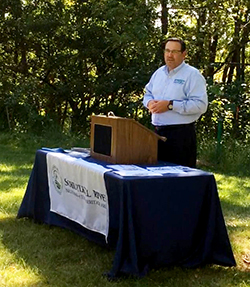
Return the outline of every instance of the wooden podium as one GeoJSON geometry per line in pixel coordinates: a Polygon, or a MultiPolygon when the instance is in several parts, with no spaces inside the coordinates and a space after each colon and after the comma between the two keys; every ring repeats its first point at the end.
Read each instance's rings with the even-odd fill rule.
{"type": "Polygon", "coordinates": [[[90,146],[91,156],[97,159],[115,164],[153,164],[157,163],[158,144],[158,140],[164,140],[164,139],[133,119],[131,119],[113,116],[92,115],[91,120],[91,131],[90,146]]]}

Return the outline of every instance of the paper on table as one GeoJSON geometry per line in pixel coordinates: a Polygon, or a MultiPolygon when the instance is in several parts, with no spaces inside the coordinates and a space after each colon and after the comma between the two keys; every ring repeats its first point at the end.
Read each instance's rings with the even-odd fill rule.
{"type": "Polygon", "coordinates": [[[146,170],[128,170],[112,171],[115,173],[125,177],[126,176],[144,176],[142,177],[149,176],[162,176],[162,174],[161,173],[153,172],[149,171],[145,169],[146,170]]]}
{"type": "Polygon", "coordinates": [[[118,174],[125,177],[126,176],[161,176],[162,174],[152,171],[150,171],[146,169],[135,165],[130,165],[122,164],[118,165],[118,164],[116,165],[107,165],[108,168],[112,168],[114,173],[118,174]]]}
{"type": "Polygon", "coordinates": [[[145,168],[142,168],[138,166],[134,165],[128,165],[124,164],[124,165],[115,164],[113,165],[107,165],[108,168],[110,168],[120,171],[128,170],[129,172],[129,170],[134,171],[138,170],[143,171],[145,171],[145,168]]]}
{"type": "Polygon", "coordinates": [[[180,173],[184,173],[192,171],[197,171],[197,170],[192,168],[181,166],[160,166],[158,167],[147,167],[148,170],[151,171],[163,174],[168,173],[173,173],[171,174],[180,173]]]}

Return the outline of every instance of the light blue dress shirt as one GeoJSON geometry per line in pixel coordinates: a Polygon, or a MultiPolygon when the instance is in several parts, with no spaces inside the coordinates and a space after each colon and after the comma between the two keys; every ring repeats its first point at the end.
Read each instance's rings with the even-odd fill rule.
{"type": "Polygon", "coordinates": [[[169,72],[167,66],[165,65],[156,70],[145,88],[146,92],[143,99],[144,106],[147,107],[148,102],[151,100],[173,100],[173,109],[165,112],[152,114],[152,124],[156,126],[180,124],[186,124],[194,122],[207,110],[208,102],[206,88],[206,83],[205,79],[199,71],[199,70],[183,62],[177,67],[169,72]]]}

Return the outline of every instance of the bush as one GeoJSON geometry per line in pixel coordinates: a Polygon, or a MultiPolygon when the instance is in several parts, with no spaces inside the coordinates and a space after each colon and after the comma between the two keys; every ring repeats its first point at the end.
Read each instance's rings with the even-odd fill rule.
{"type": "Polygon", "coordinates": [[[250,167],[250,144],[247,142],[243,142],[233,139],[229,139],[225,141],[222,140],[219,144],[215,139],[204,138],[198,141],[198,152],[199,166],[209,168],[218,172],[221,172],[229,174],[243,175],[250,175],[249,165],[250,167]]]}

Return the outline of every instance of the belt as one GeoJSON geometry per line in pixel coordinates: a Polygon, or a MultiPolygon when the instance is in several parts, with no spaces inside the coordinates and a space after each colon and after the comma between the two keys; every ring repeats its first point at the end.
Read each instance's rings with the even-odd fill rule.
{"type": "Polygon", "coordinates": [[[194,122],[187,124],[168,125],[156,126],[154,126],[154,127],[156,131],[164,130],[177,129],[183,128],[187,127],[194,126],[194,122]]]}

